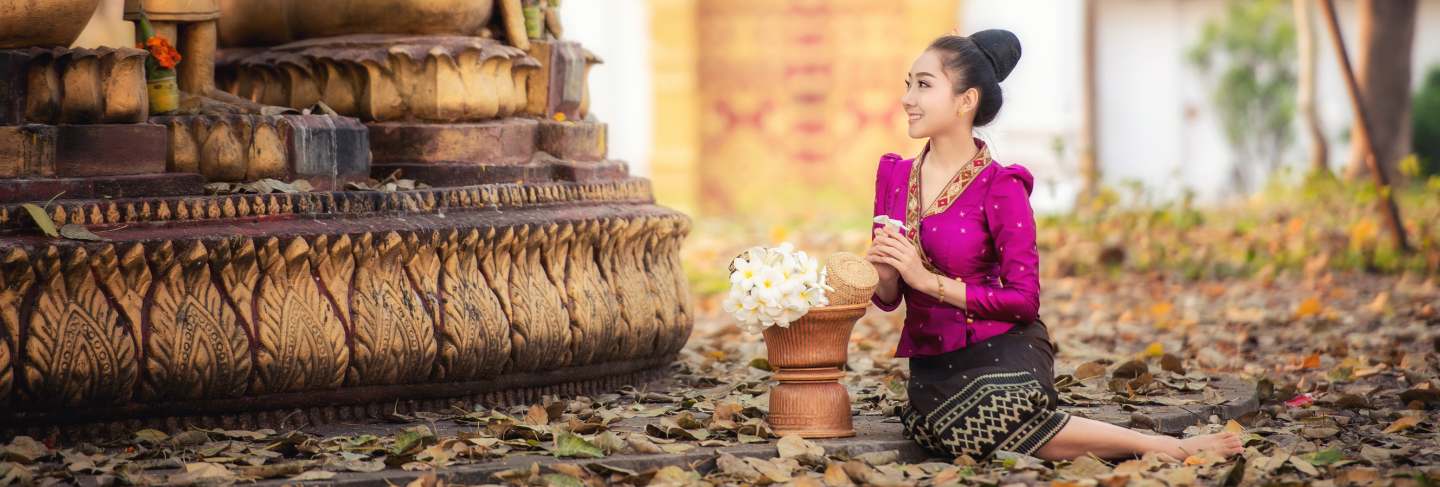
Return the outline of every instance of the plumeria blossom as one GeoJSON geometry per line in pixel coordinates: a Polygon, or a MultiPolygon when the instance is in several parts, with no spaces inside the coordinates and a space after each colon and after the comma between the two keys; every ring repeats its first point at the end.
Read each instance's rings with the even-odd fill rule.
{"type": "Polygon", "coordinates": [[[723,303],[724,310],[735,318],[747,331],[756,332],[770,326],[787,327],[814,308],[829,305],[825,293],[831,289],[824,285],[827,274],[820,262],[802,251],[797,251],[792,244],[784,243],[774,248],[752,247],[733,260],[730,291],[723,303]]]}

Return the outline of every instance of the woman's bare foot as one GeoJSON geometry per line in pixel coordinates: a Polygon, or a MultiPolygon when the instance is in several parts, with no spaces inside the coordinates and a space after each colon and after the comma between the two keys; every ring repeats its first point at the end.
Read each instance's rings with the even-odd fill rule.
{"type": "Polygon", "coordinates": [[[1202,435],[1181,439],[1177,439],[1163,452],[1177,459],[1182,460],[1205,451],[1210,451],[1223,457],[1227,458],[1243,451],[1243,443],[1239,435],[1229,432],[1202,435]]]}

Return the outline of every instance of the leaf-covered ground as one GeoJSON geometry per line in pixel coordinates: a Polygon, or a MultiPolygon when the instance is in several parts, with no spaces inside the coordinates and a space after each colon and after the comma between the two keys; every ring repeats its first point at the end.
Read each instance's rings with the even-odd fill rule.
{"type": "MultiPolygon", "coordinates": [[[[1307,195],[1202,212],[1180,206],[1140,209],[1112,205],[1084,218],[1049,218],[1042,222],[1043,316],[1060,348],[1062,397],[1074,408],[1096,403],[1194,405],[1217,402],[1212,383],[1219,376],[1254,382],[1262,401],[1259,411],[1239,419],[1194,425],[1185,434],[1227,429],[1243,431],[1248,449],[1240,457],[1093,459],[1054,463],[1009,454],[981,462],[966,458],[904,463],[891,451],[849,457],[798,438],[776,438],[763,420],[769,372],[761,339],[740,332],[717,310],[725,262],[747,244],[788,240],[813,253],[863,250],[867,237],[865,221],[754,228],[737,223],[702,221],[685,249],[701,315],[669,388],[631,388],[595,397],[559,398],[516,408],[443,411],[396,418],[412,426],[374,429],[374,433],[339,435],[302,431],[141,431],[119,442],[69,443],[20,437],[0,448],[0,484],[223,484],[256,480],[335,481],[350,473],[395,470],[430,472],[533,454],[594,461],[503,471],[494,481],[514,485],[632,485],[753,484],[834,485],[997,485],[1051,483],[1063,485],[1430,485],[1440,479],[1440,246],[1440,197],[1402,199],[1416,252],[1406,257],[1388,250],[1383,230],[1366,208],[1307,195]],[[683,464],[635,471],[606,464],[607,459],[630,454],[685,454],[704,446],[774,445],[774,460],[722,455],[700,465],[683,464]]],[[[847,380],[858,414],[886,419],[903,400],[906,364],[892,356],[902,314],[872,312],[855,327],[847,380]]],[[[441,483],[427,476],[419,484],[441,483]]]]}

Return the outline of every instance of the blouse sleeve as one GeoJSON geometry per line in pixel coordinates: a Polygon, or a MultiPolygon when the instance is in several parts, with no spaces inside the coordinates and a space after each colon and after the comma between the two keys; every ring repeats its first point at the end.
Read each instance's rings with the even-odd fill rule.
{"type": "Polygon", "coordinates": [[[1023,166],[1014,165],[1001,168],[984,201],[987,224],[1000,260],[999,271],[1002,285],[966,284],[966,309],[981,319],[1024,323],[1038,319],[1040,290],[1038,269],[1039,261],[1034,214],[1029,199],[1034,179],[1023,166]]]}
{"type": "MultiPolygon", "coordinates": [[[[881,157],[878,165],[876,179],[876,189],[874,197],[874,216],[887,215],[885,202],[889,196],[887,192],[893,184],[891,180],[894,167],[898,164],[902,157],[897,154],[889,153],[881,157]]],[[[871,302],[884,312],[894,311],[902,302],[906,287],[902,279],[899,283],[899,293],[894,303],[883,302],[877,294],[872,295],[871,302]]],[[[873,243],[875,230],[883,226],[875,222],[872,226],[871,234],[873,243]]]]}

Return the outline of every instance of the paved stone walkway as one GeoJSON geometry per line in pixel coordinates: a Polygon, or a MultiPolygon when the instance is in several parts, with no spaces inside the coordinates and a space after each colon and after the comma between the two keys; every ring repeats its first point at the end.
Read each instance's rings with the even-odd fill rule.
{"type": "MultiPolygon", "coordinates": [[[[741,457],[773,458],[779,454],[772,442],[764,444],[735,445],[724,447],[700,447],[682,454],[616,455],[601,459],[562,459],[535,453],[517,453],[489,462],[455,466],[437,471],[436,475],[449,483],[478,484],[494,482],[493,474],[511,469],[527,469],[533,464],[549,465],[563,463],[586,465],[596,463],[633,471],[643,471],[668,465],[675,465],[706,472],[715,467],[715,458],[722,452],[741,457]]],[[[1236,418],[1257,410],[1258,402],[1254,385],[1237,379],[1226,378],[1213,385],[1224,395],[1225,403],[1215,406],[1138,406],[1107,404],[1102,406],[1065,408],[1071,413],[1129,427],[1176,434],[1191,425],[1204,423],[1213,415],[1223,420],[1236,418]]],[[[832,456],[853,456],[866,453],[894,451],[899,462],[923,462],[928,456],[913,443],[903,438],[898,418],[878,416],[857,416],[853,419],[857,434],[853,438],[814,440],[832,456]]],[[[306,432],[320,436],[351,436],[365,434],[393,434],[406,428],[422,424],[433,427],[440,437],[452,436],[468,426],[449,421],[435,423],[392,423],[332,424],[305,428],[306,432]]],[[[403,485],[427,473],[392,469],[374,473],[342,473],[330,480],[313,483],[319,485],[371,486],[403,485]]],[[[630,418],[611,425],[617,432],[644,431],[646,423],[658,422],[660,418],[630,418]]],[[[292,482],[277,480],[258,483],[260,485],[284,485],[292,482]]],[[[1200,399],[1200,393],[1187,396],[1171,396],[1181,399],[1200,399]]]]}

